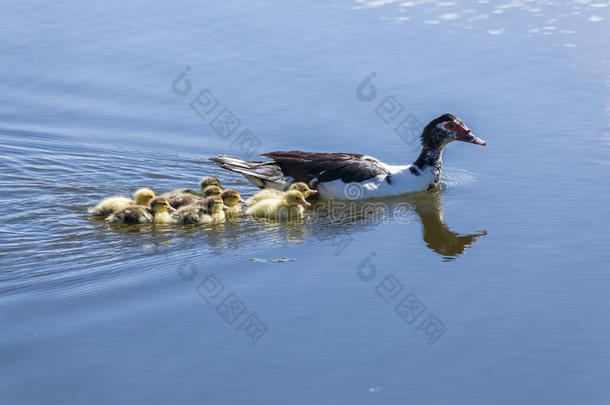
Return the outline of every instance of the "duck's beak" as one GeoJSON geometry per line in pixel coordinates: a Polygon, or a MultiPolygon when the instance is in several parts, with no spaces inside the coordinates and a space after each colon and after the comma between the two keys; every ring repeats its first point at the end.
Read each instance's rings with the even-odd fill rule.
{"type": "Polygon", "coordinates": [[[312,195],[314,195],[318,193],[318,191],[316,190],[310,189],[309,192],[310,197],[312,195]]]}
{"type": "Polygon", "coordinates": [[[247,202],[244,200],[240,198],[239,203],[245,205],[247,205],[247,202]]]}
{"type": "Polygon", "coordinates": [[[456,140],[479,145],[486,146],[486,142],[479,138],[474,135],[469,128],[464,125],[459,125],[457,133],[456,140]]]}
{"type": "Polygon", "coordinates": [[[311,206],[312,205],[308,202],[304,200],[303,200],[298,203],[304,206],[307,207],[311,206]]]}
{"type": "Polygon", "coordinates": [[[170,212],[175,212],[176,210],[174,207],[170,206],[168,208],[169,213],[170,212]]]}
{"type": "Polygon", "coordinates": [[[229,209],[230,208],[226,205],[223,205],[223,209],[224,211],[228,211],[229,209]]]}

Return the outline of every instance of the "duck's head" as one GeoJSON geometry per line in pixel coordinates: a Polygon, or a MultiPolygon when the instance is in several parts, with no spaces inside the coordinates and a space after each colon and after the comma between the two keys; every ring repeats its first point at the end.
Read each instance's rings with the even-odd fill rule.
{"type": "Polygon", "coordinates": [[[221,198],[217,196],[213,196],[205,199],[204,203],[204,207],[207,213],[211,215],[220,213],[222,211],[227,209],[227,208],[224,204],[222,198],[221,198]]]}
{"type": "Polygon", "coordinates": [[[287,191],[291,191],[294,190],[298,191],[306,198],[317,193],[317,191],[315,190],[310,189],[308,185],[306,183],[302,182],[296,182],[292,184],[291,184],[287,191]]]}
{"type": "Polygon", "coordinates": [[[152,210],[154,214],[158,214],[168,212],[172,212],[176,210],[172,207],[167,199],[163,197],[155,197],[150,203],[151,210],[152,210]]]}
{"type": "Polygon", "coordinates": [[[205,199],[206,198],[214,196],[220,197],[222,193],[222,192],[221,188],[217,186],[211,185],[212,186],[208,186],[202,191],[202,195],[205,199]]]}
{"type": "Polygon", "coordinates": [[[451,114],[444,114],[430,122],[424,129],[421,136],[422,145],[430,149],[439,149],[451,142],[456,141],[460,141],[479,145],[486,146],[486,142],[472,134],[471,130],[457,117],[451,114]]]}
{"type": "Polygon", "coordinates": [[[149,206],[151,201],[155,198],[155,194],[153,190],[146,188],[145,188],[137,190],[134,194],[134,199],[137,205],[140,205],[149,206]]]}
{"type": "Polygon", "coordinates": [[[284,198],[285,203],[291,206],[297,205],[310,206],[311,204],[306,201],[305,198],[302,193],[296,190],[292,190],[285,193],[284,198]]]}
{"type": "Polygon", "coordinates": [[[220,182],[217,178],[210,176],[209,177],[205,177],[200,180],[200,184],[202,192],[208,187],[211,186],[215,186],[221,188],[220,182]]]}
{"type": "Polygon", "coordinates": [[[235,190],[229,189],[222,192],[221,197],[225,205],[229,207],[232,207],[240,203],[245,204],[246,202],[241,198],[240,193],[235,190]]]}

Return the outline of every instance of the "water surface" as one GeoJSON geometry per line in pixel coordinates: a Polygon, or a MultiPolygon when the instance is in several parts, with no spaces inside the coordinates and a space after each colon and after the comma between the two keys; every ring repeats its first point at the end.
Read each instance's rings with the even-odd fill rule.
{"type": "Polygon", "coordinates": [[[2,378],[0,393],[9,403],[75,402],[195,403],[497,403],[607,403],[610,373],[607,241],[610,166],[608,12],[607,1],[516,1],[497,3],[482,1],[340,1],[318,4],[271,1],[255,5],[248,2],[109,2],[94,7],[76,2],[4,2],[0,23],[0,156],[0,211],[0,278],[2,378]],[[396,121],[385,123],[378,107],[389,99],[399,104],[414,129],[447,111],[460,116],[489,147],[453,143],[445,149],[443,181],[440,189],[382,201],[388,209],[357,206],[337,211],[322,205],[302,222],[271,223],[248,219],[209,227],[148,226],[114,227],[90,218],[87,209],[104,197],[148,186],[160,193],[178,187],[196,187],[198,178],[210,174],[247,196],[256,190],[245,178],[218,168],[207,159],[220,153],[236,155],[286,149],[367,153],[391,164],[410,164],[418,154],[417,132],[395,133],[396,121]],[[226,108],[241,122],[230,137],[219,136],[210,125],[216,113],[226,108]],[[205,90],[218,102],[217,111],[201,117],[189,106],[205,90]],[[261,142],[258,149],[244,146],[236,137],[246,128],[261,142]],[[373,74],[374,98],[358,97],[357,87],[373,74]],[[172,84],[183,71],[190,84],[172,84]]]}

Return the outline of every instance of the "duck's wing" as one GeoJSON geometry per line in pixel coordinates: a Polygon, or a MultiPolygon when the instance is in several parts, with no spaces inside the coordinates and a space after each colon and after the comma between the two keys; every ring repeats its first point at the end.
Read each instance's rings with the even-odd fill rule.
{"type": "Polygon", "coordinates": [[[390,173],[385,164],[374,158],[362,154],[342,153],[326,153],[295,151],[278,151],[261,154],[273,160],[264,162],[256,161],[245,161],[235,157],[222,155],[210,160],[223,168],[243,174],[251,182],[261,188],[270,187],[278,189],[284,189],[294,181],[307,183],[310,187],[315,188],[318,183],[333,181],[339,179],[346,183],[364,181],[379,175],[386,175],[390,173]]]}
{"type": "Polygon", "coordinates": [[[339,179],[346,183],[365,181],[379,175],[386,175],[390,173],[386,165],[377,159],[362,154],[344,153],[326,153],[295,151],[277,151],[261,154],[265,156],[271,158],[280,168],[284,176],[292,178],[296,181],[302,181],[314,188],[317,183],[334,181],[339,179]]]}

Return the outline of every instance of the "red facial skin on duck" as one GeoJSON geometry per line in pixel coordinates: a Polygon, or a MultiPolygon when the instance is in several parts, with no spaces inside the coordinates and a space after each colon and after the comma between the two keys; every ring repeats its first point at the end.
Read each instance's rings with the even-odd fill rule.
{"type": "Polygon", "coordinates": [[[456,140],[479,145],[486,146],[486,142],[478,137],[474,136],[471,131],[466,125],[462,123],[453,122],[449,122],[444,124],[444,128],[455,133],[456,135],[456,140]]]}

